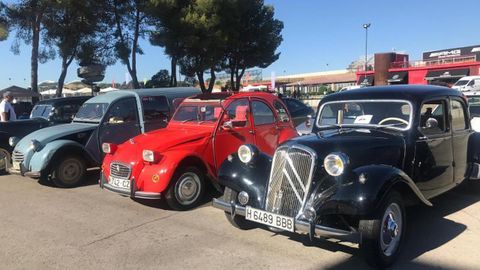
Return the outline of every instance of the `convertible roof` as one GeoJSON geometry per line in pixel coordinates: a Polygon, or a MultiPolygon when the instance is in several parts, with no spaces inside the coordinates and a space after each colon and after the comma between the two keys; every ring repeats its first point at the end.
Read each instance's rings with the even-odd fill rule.
{"type": "Polygon", "coordinates": [[[186,97],[198,94],[200,91],[199,89],[191,87],[175,87],[173,88],[161,88],[143,89],[121,90],[117,90],[109,92],[108,93],[96,96],[87,101],[90,103],[92,102],[101,103],[110,103],[115,100],[125,97],[132,96],[137,96],[141,97],[150,96],[166,96],[167,98],[174,97],[186,97]]]}
{"type": "Polygon", "coordinates": [[[463,94],[459,91],[446,87],[426,85],[392,85],[388,86],[380,86],[368,87],[344,91],[326,96],[322,99],[321,103],[338,100],[361,99],[402,99],[414,102],[421,101],[427,98],[438,96],[454,96],[463,97],[463,94]]]}

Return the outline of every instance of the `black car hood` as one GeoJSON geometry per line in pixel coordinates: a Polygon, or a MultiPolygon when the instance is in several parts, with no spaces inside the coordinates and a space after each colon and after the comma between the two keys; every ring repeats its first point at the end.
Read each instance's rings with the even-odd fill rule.
{"type": "Polygon", "coordinates": [[[305,136],[298,137],[287,142],[283,145],[290,145],[294,144],[303,145],[313,149],[317,156],[317,166],[323,166],[323,160],[325,156],[333,152],[340,152],[345,154],[349,159],[350,165],[354,168],[365,165],[376,164],[381,164],[402,167],[405,150],[405,142],[402,134],[398,132],[373,129],[367,129],[350,128],[346,129],[339,129],[322,131],[305,136]]]}

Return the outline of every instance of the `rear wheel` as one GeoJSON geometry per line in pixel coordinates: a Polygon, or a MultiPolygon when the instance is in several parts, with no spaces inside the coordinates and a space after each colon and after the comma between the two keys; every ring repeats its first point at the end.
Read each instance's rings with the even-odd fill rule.
{"type": "MultiPolygon", "coordinates": [[[[233,217],[230,213],[226,212],[225,211],[225,215],[230,224],[237,228],[242,230],[246,230],[251,229],[255,227],[253,223],[245,219],[245,217],[240,215],[233,215],[233,217]]],[[[235,191],[227,187],[225,187],[223,198],[224,201],[228,202],[232,202],[236,203],[237,199],[238,192],[235,191]]]]}
{"type": "Polygon", "coordinates": [[[168,206],[175,210],[187,210],[191,209],[195,207],[200,203],[203,198],[203,195],[205,191],[204,173],[196,167],[187,167],[176,172],[168,189],[165,195],[166,203],[167,201],[168,206]]]}
{"type": "Polygon", "coordinates": [[[406,225],[404,204],[400,194],[393,192],[375,215],[376,218],[372,220],[361,220],[359,224],[359,230],[361,234],[361,239],[360,248],[368,263],[373,266],[383,268],[392,264],[398,255],[404,239],[406,225]]]}
{"type": "Polygon", "coordinates": [[[65,188],[69,188],[78,186],[84,178],[86,171],[86,164],[83,158],[76,156],[68,156],[67,158],[61,159],[57,167],[53,170],[52,175],[52,181],[56,186],[65,188]]]}
{"type": "Polygon", "coordinates": [[[5,161],[5,170],[1,170],[0,173],[4,173],[8,172],[8,168],[10,167],[11,163],[11,157],[10,152],[3,148],[0,148],[0,158],[3,158],[5,161]]]}

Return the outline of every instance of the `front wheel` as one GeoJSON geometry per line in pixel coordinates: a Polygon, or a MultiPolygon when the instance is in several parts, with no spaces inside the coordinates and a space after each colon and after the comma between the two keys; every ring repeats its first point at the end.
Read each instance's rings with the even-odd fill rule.
{"type": "MultiPolygon", "coordinates": [[[[244,216],[238,215],[233,215],[233,217],[230,213],[226,212],[225,211],[225,215],[230,224],[239,229],[243,230],[247,230],[251,229],[255,227],[252,222],[246,220],[244,216]]],[[[237,194],[239,193],[227,187],[225,187],[223,198],[224,201],[229,202],[234,202],[234,204],[237,200],[237,194]]]]}
{"type": "Polygon", "coordinates": [[[52,181],[56,186],[64,188],[70,188],[78,186],[84,178],[86,171],[86,164],[83,158],[76,156],[68,156],[67,158],[61,159],[57,167],[53,170],[52,175],[52,181]]]}
{"type": "Polygon", "coordinates": [[[361,236],[360,248],[368,263],[373,266],[383,268],[392,264],[398,255],[404,239],[406,224],[404,203],[399,193],[393,192],[375,215],[376,219],[370,220],[361,220],[359,224],[359,229],[361,236]]]}
{"type": "Polygon", "coordinates": [[[182,211],[191,209],[197,206],[201,202],[205,190],[204,173],[195,167],[187,167],[175,173],[171,183],[165,195],[166,201],[169,207],[173,209],[182,211]]]}

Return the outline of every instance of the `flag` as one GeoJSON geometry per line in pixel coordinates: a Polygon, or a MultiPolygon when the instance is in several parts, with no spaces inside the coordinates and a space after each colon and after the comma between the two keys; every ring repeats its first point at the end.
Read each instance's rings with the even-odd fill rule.
{"type": "Polygon", "coordinates": [[[275,91],[275,71],[272,71],[271,74],[271,90],[274,91],[275,91]]]}

